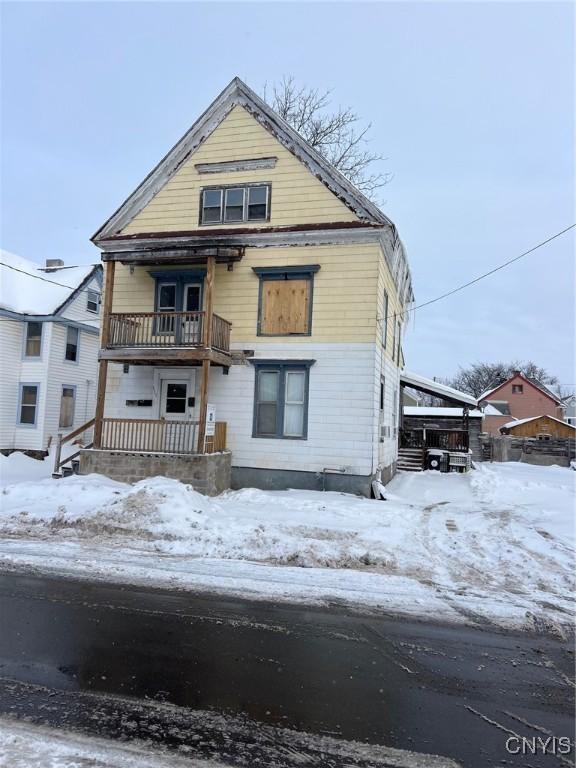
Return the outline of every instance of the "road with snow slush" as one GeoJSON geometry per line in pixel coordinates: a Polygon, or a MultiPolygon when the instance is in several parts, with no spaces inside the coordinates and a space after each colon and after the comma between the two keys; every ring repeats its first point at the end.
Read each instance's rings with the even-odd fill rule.
{"type": "Polygon", "coordinates": [[[456,765],[483,768],[496,765],[544,767],[571,764],[574,754],[523,754],[521,736],[541,751],[543,742],[559,753],[559,737],[574,737],[572,719],[574,700],[572,639],[488,631],[353,614],[337,606],[323,609],[226,599],[211,596],[7,573],[0,575],[0,719],[8,717],[114,739],[141,739],[185,757],[238,766],[395,766],[399,768],[452,768],[456,765]]]}

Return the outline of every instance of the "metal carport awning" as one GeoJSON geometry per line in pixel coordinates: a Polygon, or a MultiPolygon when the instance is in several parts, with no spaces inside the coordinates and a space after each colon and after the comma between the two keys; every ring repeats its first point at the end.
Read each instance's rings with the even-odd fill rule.
{"type": "Polygon", "coordinates": [[[417,374],[405,370],[400,372],[400,382],[401,386],[407,386],[421,392],[439,397],[446,401],[466,407],[477,407],[478,402],[473,396],[417,374]]]}

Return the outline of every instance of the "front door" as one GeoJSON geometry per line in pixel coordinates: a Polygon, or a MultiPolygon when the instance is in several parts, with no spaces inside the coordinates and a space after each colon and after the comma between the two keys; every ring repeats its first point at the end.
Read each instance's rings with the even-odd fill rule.
{"type": "Polygon", "coordinates": [[[190,380],[167,379],[161,379],[161,392],[160,417],[165,423],[162,429],[161,446],[160,450],[172,452],[188,452],[193,444],[195,439],[194,430],[194,425],[190,419],[190,412],[189,399],[191,391],[190,380]],[[183,424],[174,422],[189,422],[183,424]]]}
{"type": "Polygon", "coordinates": [[[202,341],[202,325],[200,316],[195,313],[201,312],[201,288],[200,284],[186,284],[184,287],[183,304],[183,312],[192,314],[182,316],[181,343],[185,345],[200,345],[202,341]]]}

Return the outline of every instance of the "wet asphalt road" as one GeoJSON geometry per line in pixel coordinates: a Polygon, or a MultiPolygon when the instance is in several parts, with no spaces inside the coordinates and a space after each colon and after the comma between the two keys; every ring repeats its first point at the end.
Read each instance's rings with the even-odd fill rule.
{"type": "Polygon", "coordinates": [[[0,713],[114,738],[144,738],[198,757],[224,757],[234,765],[290,765],[302,765],[387,765],[357,748],[355,762],[326,748],[321,754],[303,739],[295,746],[285,729],[423,753],[447,756],[470,768],[497,766],[566,766],[554,755],[513,756],[506,752],[505,741],[513,733],[531,738],[545,734],[574,737],[573,641],[539,635],[501,633],[355,615],[338,608],[312,609],[188,594],[4,573],[0,577],[0,713]]]}

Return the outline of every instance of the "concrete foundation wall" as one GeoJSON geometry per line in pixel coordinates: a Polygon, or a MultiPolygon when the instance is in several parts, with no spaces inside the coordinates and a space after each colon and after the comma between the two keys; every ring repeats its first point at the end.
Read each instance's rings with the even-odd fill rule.
{"type": "Polygon", "coordinates": [[[347,474],[264,469],[244,467],[232,467],[231,478],[231,486],[234,490],[249,487],[253,487],[265,490],[278,490],[299,489],[319,491],[323,490],[350,493],[370,497],[372,481],[376,478],[374,474],[366,476],[347,474]]]}
{"type": "Polygon", "coordinates": [[[80,451],[80,475],[99,473],[118,481],[134,483],[149,477],[162,476],[178,480],[191,485],[199,492],[209,496],[214,496],[231,487],[231,453],[227,451],[213,454],[197,455],[176,455],[123,452],[91,449],[80,451]]]}

